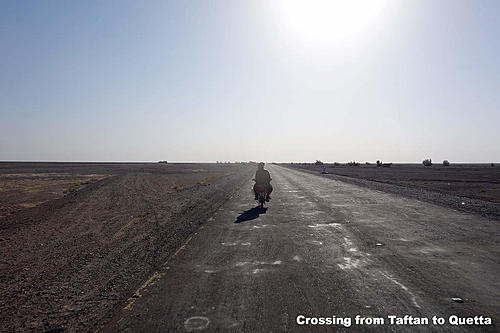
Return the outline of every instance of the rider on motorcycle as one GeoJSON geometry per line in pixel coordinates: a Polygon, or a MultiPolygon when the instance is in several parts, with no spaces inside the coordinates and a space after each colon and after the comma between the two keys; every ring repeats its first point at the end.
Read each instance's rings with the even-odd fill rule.
{"type": "Polygon", "coordinates": [[[258,200],[258,188],[260,187],[264,187],[266,191],[267,194],[266,201],[268,201],[271,199],[270,195],[273,190],[273,188],[271,184],[270,183],[271,179],[270,175],[268,171],[264,169],[264,164],[265,163],[261,162],[258,164],[258,168],[256,172],[254,180],[255,180],[254,190],[255,194],[255,200],[258,200]]]}

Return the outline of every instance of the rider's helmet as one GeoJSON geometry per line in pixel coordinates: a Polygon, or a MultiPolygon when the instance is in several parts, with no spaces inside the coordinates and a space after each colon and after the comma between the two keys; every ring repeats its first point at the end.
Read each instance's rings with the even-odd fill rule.
{"type": "Polygon", "coordinates": [[[258,168],[261,169],[264,167],[264,162],[260,162],[259,164],[258,162],[258,168]]]}

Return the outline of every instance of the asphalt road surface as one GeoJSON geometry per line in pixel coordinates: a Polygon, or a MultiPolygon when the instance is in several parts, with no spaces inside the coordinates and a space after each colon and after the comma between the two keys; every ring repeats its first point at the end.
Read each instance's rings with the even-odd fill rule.
{"type": "Polygon", "coordinates": [[[251,180],[187,241],[116,313],[112,321],[99,330],[151,332],[188,331],[299,332],[309,331],[388,332],[496,332],[500,316],[500,265],[499,222],[434,205],[336,181],[270,164],[269,170],[273,179],[274,193],[266,211],[257,209],[251,193],[251,180]],[[352,317],[351,326],[336,325],[299,325],[296,318],[300,315],[307,317],[352,317]],[[452,314],[461,318],[478,316],[491,317],[493,325],[450,325],[447,320],[452,314]],[[429,318],[428,325],[390,325],[389,315],[429,318]],[[353,318],[357,315],[366,318],[383,318],[385,324],[356,324],[353,318]],[[445,318],[445,325],[432,325],[432,316],[445,318]],[[454,297],[462,298],[462,303],[452,301],[454,297]]]}

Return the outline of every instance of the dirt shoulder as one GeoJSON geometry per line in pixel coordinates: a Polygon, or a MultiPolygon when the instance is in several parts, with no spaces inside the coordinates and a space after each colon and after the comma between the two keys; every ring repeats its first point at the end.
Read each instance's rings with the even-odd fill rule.
{"type": "Polygon", "coordinates": [[[386,168],[366,167],[327,167],[328,174],[321,174],[322,166],[291,164],[280,164],[283,166],[324,177],[362,186],[381,191],[391,193],[432,203],[493,219],[500,220],[500,195],[496,194],[499,184],[495,175],[499,172],[500,168],[494,168],[482,170],[472,167],[461,174],[459,169],[454,171],[454,176],[445,176],[441,168],[437,167],[433,170],[419,168],[414,166],[408,167],[403,166],[399,168],[395,167],[386,168]],[[492,190],[488,192],[492,201],[482,200],[480,191],[477,187],[478,182],[487,184],[492,190]],[[421,186],[424,176],[427,180],[426,186],[421,186]],[[453,185],[459,182],[460,178],[466,182],[460,182],[461,186],[453,185]],[[440,187],[445,186],[445,191],[440,187]],[[342,174],[349,174],[349,177],[342,174]]]}
{"type": "Polygon", "coordinates": [[[22,173],[4,174],[0,173],[0,220],[5,217],[27,208],[31,208],[39,205],[45,202],[57,199],[62,197],[68,193],[80,190],[92,183],[94,183],[110,176],[101,174],[82,174],[60,173],[22,173]]]}
{"type": "Polygon", "coordinates": [[[0,287],[2,331],[40,331],[51,330],[92,331],[108,320],[117,305],[121,305],[202,223],[206,223],[219,206],[225,202],[232,193],[251,177],[254,168],[242,165],[202,166],[178,167],[148,166],[139,170],[115,172],[115,176],[90,184],[81,190],[70,193],[65,196],[16,213],[1,220],[0,231],[0,249],[2,256],[0,263],[0,287]]]}

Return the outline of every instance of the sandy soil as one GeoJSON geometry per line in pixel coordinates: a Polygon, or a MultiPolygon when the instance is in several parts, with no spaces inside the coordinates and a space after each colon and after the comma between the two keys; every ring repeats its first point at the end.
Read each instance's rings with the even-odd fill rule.
{"type": "Polygon", "coordinates": [[[70,192],[81,190],[88,185],[108,177],[110,175],[92,174],[49,173],[16,173],[12,174],[9,173],[5,174],[0,174],[0,219],[21,210],[37,206],[45,202],[59,198],[70,192]]]}
{"type": "Polygon", "coordinates": [[[24,164],[0,163],[0,179],[21,177],[24,181],[7,191],[0,192],[0,201],[10,200],[20,202],[26,188],[30,187],[28,174],[33,174],[32,183],[42,188],[47,183],[61,189],[82,175],[114,175],[88,184],[78,191],[71,191],[53,200],[53,190],[38,191],[39,201],[46,201],[36,206],[18,210],[0,220],[0,318],[3,331],[88,331],[96,328],[112,314],[115,307],[125,301],[146,278],[153,272],[229,197],[234,189],[252,176],[253,167],[241,165],[189,164],[182,165],[138,164],[24,164]]]}

